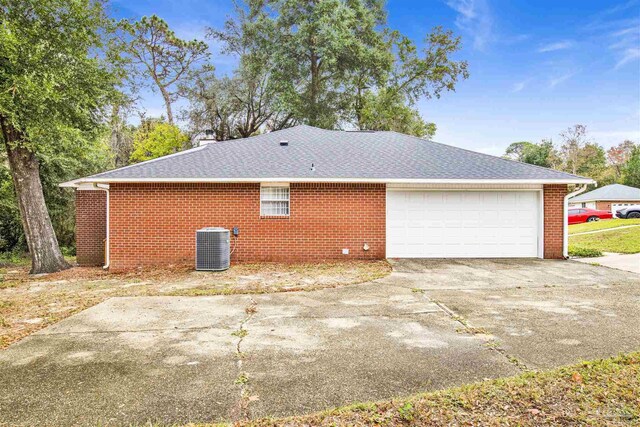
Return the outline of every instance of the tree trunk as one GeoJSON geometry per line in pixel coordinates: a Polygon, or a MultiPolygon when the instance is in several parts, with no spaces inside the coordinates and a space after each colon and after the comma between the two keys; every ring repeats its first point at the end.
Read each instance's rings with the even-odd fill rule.
{"type": "Polygon", "coordinates": [[[2,128],[10,169],[19,206],[23,228],[32,261],[31,274],[50,273],[70,268],[61,253],[45,202],[39,172],[39,163],[34,154],[21,145],[22,135],[9,124],[2,121],[2,128]]]}
{"type": "Polygon", "coordinates": [[[167,120],[169,124],[173,125],[174,121],[171,104],[170,95],[165,88],[160,86],[160,90],[163,97],[166,108],[167,114],[167,120]]]}

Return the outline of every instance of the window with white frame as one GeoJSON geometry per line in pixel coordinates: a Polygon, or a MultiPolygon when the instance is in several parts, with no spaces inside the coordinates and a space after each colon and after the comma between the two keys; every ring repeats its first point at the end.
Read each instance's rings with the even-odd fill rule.
{"type": "Polygon", "coordinates": [[[288,186],[261,186],[260,205],[260,216],[289,216],[290,208],[289,209],[290,190],[288,186]]]}

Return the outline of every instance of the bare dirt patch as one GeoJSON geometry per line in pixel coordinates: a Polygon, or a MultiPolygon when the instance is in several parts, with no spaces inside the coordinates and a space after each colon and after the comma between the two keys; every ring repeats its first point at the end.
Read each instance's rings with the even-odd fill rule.
{"type": "Polygon", "coordinates": [[[367,282],[388,275],[392,269],[386,261],[351,261],[308,264],[260,263],[235,265],[223,272],[195,272],[191,266],[172,266],[165,268],[143,269],[113,273],[98,268],[78,267],[57,273],[34,277],[28,275],[28,267],[21,265],[0,267],[0,349],[38,330],[114,296],[151,296],[160,295],[191,296],[306,291],[367,282]]]}

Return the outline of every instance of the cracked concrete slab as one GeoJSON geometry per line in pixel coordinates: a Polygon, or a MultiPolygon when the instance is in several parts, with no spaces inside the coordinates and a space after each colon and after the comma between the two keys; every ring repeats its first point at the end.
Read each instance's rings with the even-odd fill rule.
{"type": "Polygon", "coordinates": [[[583,360],[610,356],[640,348],[640,317],[636,316],[640,309],[640,276],[628,272],[568,261],[494,260],[400,260],[394,266],[394,273],[385,280],[392,280],[396,272],[401,275],[403,286],[423,288],[430,298],[443,304],[474,327],[485,330],[492,334],[504,352],[516,358],[530,368],[539,369],[550,368],[583,360]],[[479,270],[477,276],[472,273],[473,269],[479,270]],[[532,276],[539,278],[531,283],[532,276]]]}
{"type": "Polygon", "coordinates": [[[167,424],[232,420],[244,417],[278,416],[314,411],[355,402],[388,398],[490,378],[517,374],[523,366],[545,368],[585,358],[603,357],[640,347],[638,312],[640,305],[637,276],[625,272],[571,262],[528,260],[404,260],[394,263],[394,272],[384,280],[322,291],[204,297],[144,297],[111,299],[43,330],[0,352],[0,425],[111,425],[152,423],[167,424]],[[486,330],[488,334],[471,334],[464,324],[486,330]]]}
{"type": "Polygon", "coordinates": [[[515,374],[519,370],[502,357],[484,346],[485,338],[456,332],[457,322],[422,294],[403,287],[372,283],[322,291],[246,296],[113,298],[29,337],[0,354],[0,389],[0,420],[11,425],[57,424],[64,425],[142,423],[146,422],[171,423],[231,420],[246,416],[282,415],[324,409],[357,401],[386,398],[488,378],[515,374]],[[254,301],[256,312],[248,316],[246,310],[254,301]],[[241,327],[247,334],[236,334],[241,327]]]}

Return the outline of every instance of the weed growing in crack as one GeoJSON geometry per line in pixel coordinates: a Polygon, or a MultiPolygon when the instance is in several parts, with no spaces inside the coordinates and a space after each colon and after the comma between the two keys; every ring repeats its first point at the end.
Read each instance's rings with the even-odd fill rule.
{"type": "Polygon", "coordinates": [[[495,341],[490,341],[484,344],[485,347],[492,349],[497,349],[500,347],[500,343],[499,342],[494,340],[495,341]]]}
{"type": "Polygon", "coordinates": [[[249,380],[248,376],[243,372],[234,380],[234,384],[243,385],[247,384],[249,380]]]}
{"type": "Polygon", "coordinates": [[[412,292],[415,293],[419,293],[424,294],[425,292],[425,290],[424,289],[416,288],[412,288],[412,292]]]}
{"type": "Polygon", "coordinates": [[[489,335],[489,333],[485,329],[474,327],[465,326],[464,328],[458,328],[457,327],[456,332],[461,334],[480,335],[489,335]]]}
{"type": "Polygon", "coordinates": [[[243,338],[247,336],[248,335],[248,331],[245,329],[240,329],[231,333],[231,335],[239,338],[243,338]]]}

